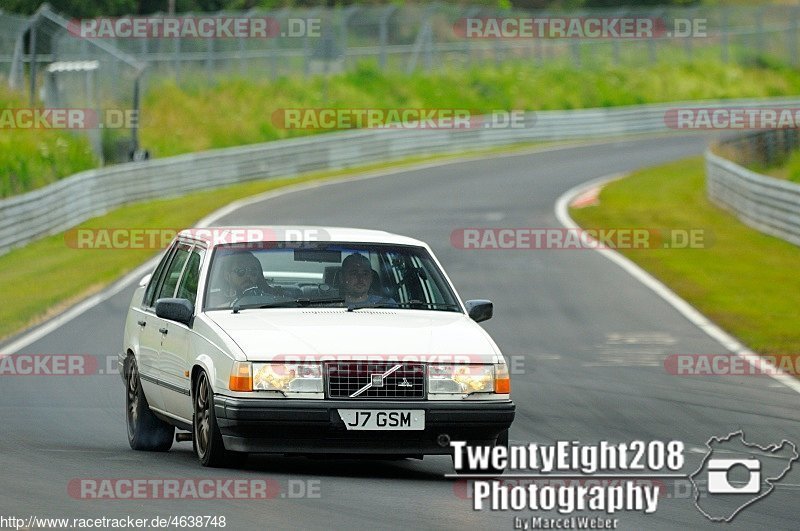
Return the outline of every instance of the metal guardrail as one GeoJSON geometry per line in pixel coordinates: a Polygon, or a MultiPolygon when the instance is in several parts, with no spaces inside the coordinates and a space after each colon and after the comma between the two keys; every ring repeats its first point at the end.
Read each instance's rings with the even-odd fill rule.
{"type": "MultiPolygon", "coordinates": [[[[79,173],[40,189],[0,201],[0,254],[38,238],[59,232],[120,205],[137,201],[180,194],[252,180],[291,176],[310,171],[337,169],[404,158],[529,142],[580,139],[670,131],[664,118],[668,110],[682,107],[747,106],[800,106],[798,99],[730,100],[723,103],[691,102],[565,111],[544,111],[525,115],[524,128],[495,128],[479,127],[458,130],[390,129],[353,130],[223,149],[118,165],[79,173]]],[[[264,219],[265,223],[280,221],[264,219]]]]}
{"type": "Polygon", "coordinates": [[[708,196],[712,202],[734,213],[744,223],[764,233],[778,237],[796,245],[800,245],[800,185],[787,181],[759,174],[707,150],[705,155],[708,196]]]}

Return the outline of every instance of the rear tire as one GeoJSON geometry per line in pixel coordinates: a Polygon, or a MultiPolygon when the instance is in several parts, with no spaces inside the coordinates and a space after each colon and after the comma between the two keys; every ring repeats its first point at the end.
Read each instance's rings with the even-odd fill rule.
{"type": "Polygon", "coordinates": [[[172,447],[175,427],[156,417],[150,408],[142,388],[136,361],[133,356],[129,356],[125,364],[126,384],[126,421],[129,445],[136,451],[151,451],[166,452],[172,447]]]}
{"type": "Polygon", "coordinates": [[[206,467],[221,467],[241,464],[247,459],[247,454],[229,451],[225,449],[222,437],[216,420],[213,393],[206,374],[203,370],[199,375],[194,386],[192,397],[193,403],[193,448],[201,464],[206,467]]]}

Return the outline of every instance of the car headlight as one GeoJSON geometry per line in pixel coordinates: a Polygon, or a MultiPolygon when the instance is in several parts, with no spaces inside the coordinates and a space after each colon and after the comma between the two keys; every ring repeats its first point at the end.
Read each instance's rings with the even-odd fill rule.
{"type": "Polygon", "coordinates": [[[428,389],[430,394],[457,394],[492,393],[507,394],[510,388],[508,370],[505,363],[490,365],[480,364],[433,364],[429,366],[428,377],[428,389]]]}
{"type": "Polygon", "coordinates": [[[298,393],[323,393],[322,370],[321,364],[279,363],[258,363],[253,366],[253,391],[276,391],[298,393]]]}

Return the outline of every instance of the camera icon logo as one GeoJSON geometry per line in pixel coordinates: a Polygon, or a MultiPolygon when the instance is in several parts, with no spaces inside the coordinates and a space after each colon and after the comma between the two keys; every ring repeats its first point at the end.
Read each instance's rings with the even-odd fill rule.
{"type": "Polygon", "coordinates": [[[775,488],[776,484],[782,481],[800,458],[797,445],[785,439],[765,445],[754,444],[746,441],[742,430],[737,430],[725,436],[711,436],[706,443],[707,452],[697,469],[687,477],[692,482],[694,503],[698,510],[708,519],[715,522],[731,522],[739,512],[769,495],[775,488]]]}
{"type": "Polygon", "coordinates": [[[756,459],[740,458],[742,459],[710,459],[707,464],[708,472],[708,494],[757,494],[761,487],[761,463],[756,459]],[[744,485],[734,484],[729,480],[729,472],[736,466],[744,466],[749,472],[749,479],[744,485]]]}

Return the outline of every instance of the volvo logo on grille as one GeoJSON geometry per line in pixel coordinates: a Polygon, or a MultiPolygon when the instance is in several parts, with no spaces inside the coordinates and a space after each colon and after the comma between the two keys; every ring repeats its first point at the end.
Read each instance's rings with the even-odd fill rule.
{"type": "Polygon", "coordinates": [[[375,373],[370,375],[370,382],[360,389],[354,393],[350,395],[350,398],[354,398],[357,397],[369,389],[373,387],[384,387],[384,379],[401,368],[403,364],[397,364],[385,372],[381,374],[375,373]]]}
{"type": "Polygon", "coordinates": [[[413,385],[404,377],[401,383],[398,384],[398,387],[413,387],[413,385]]]}

